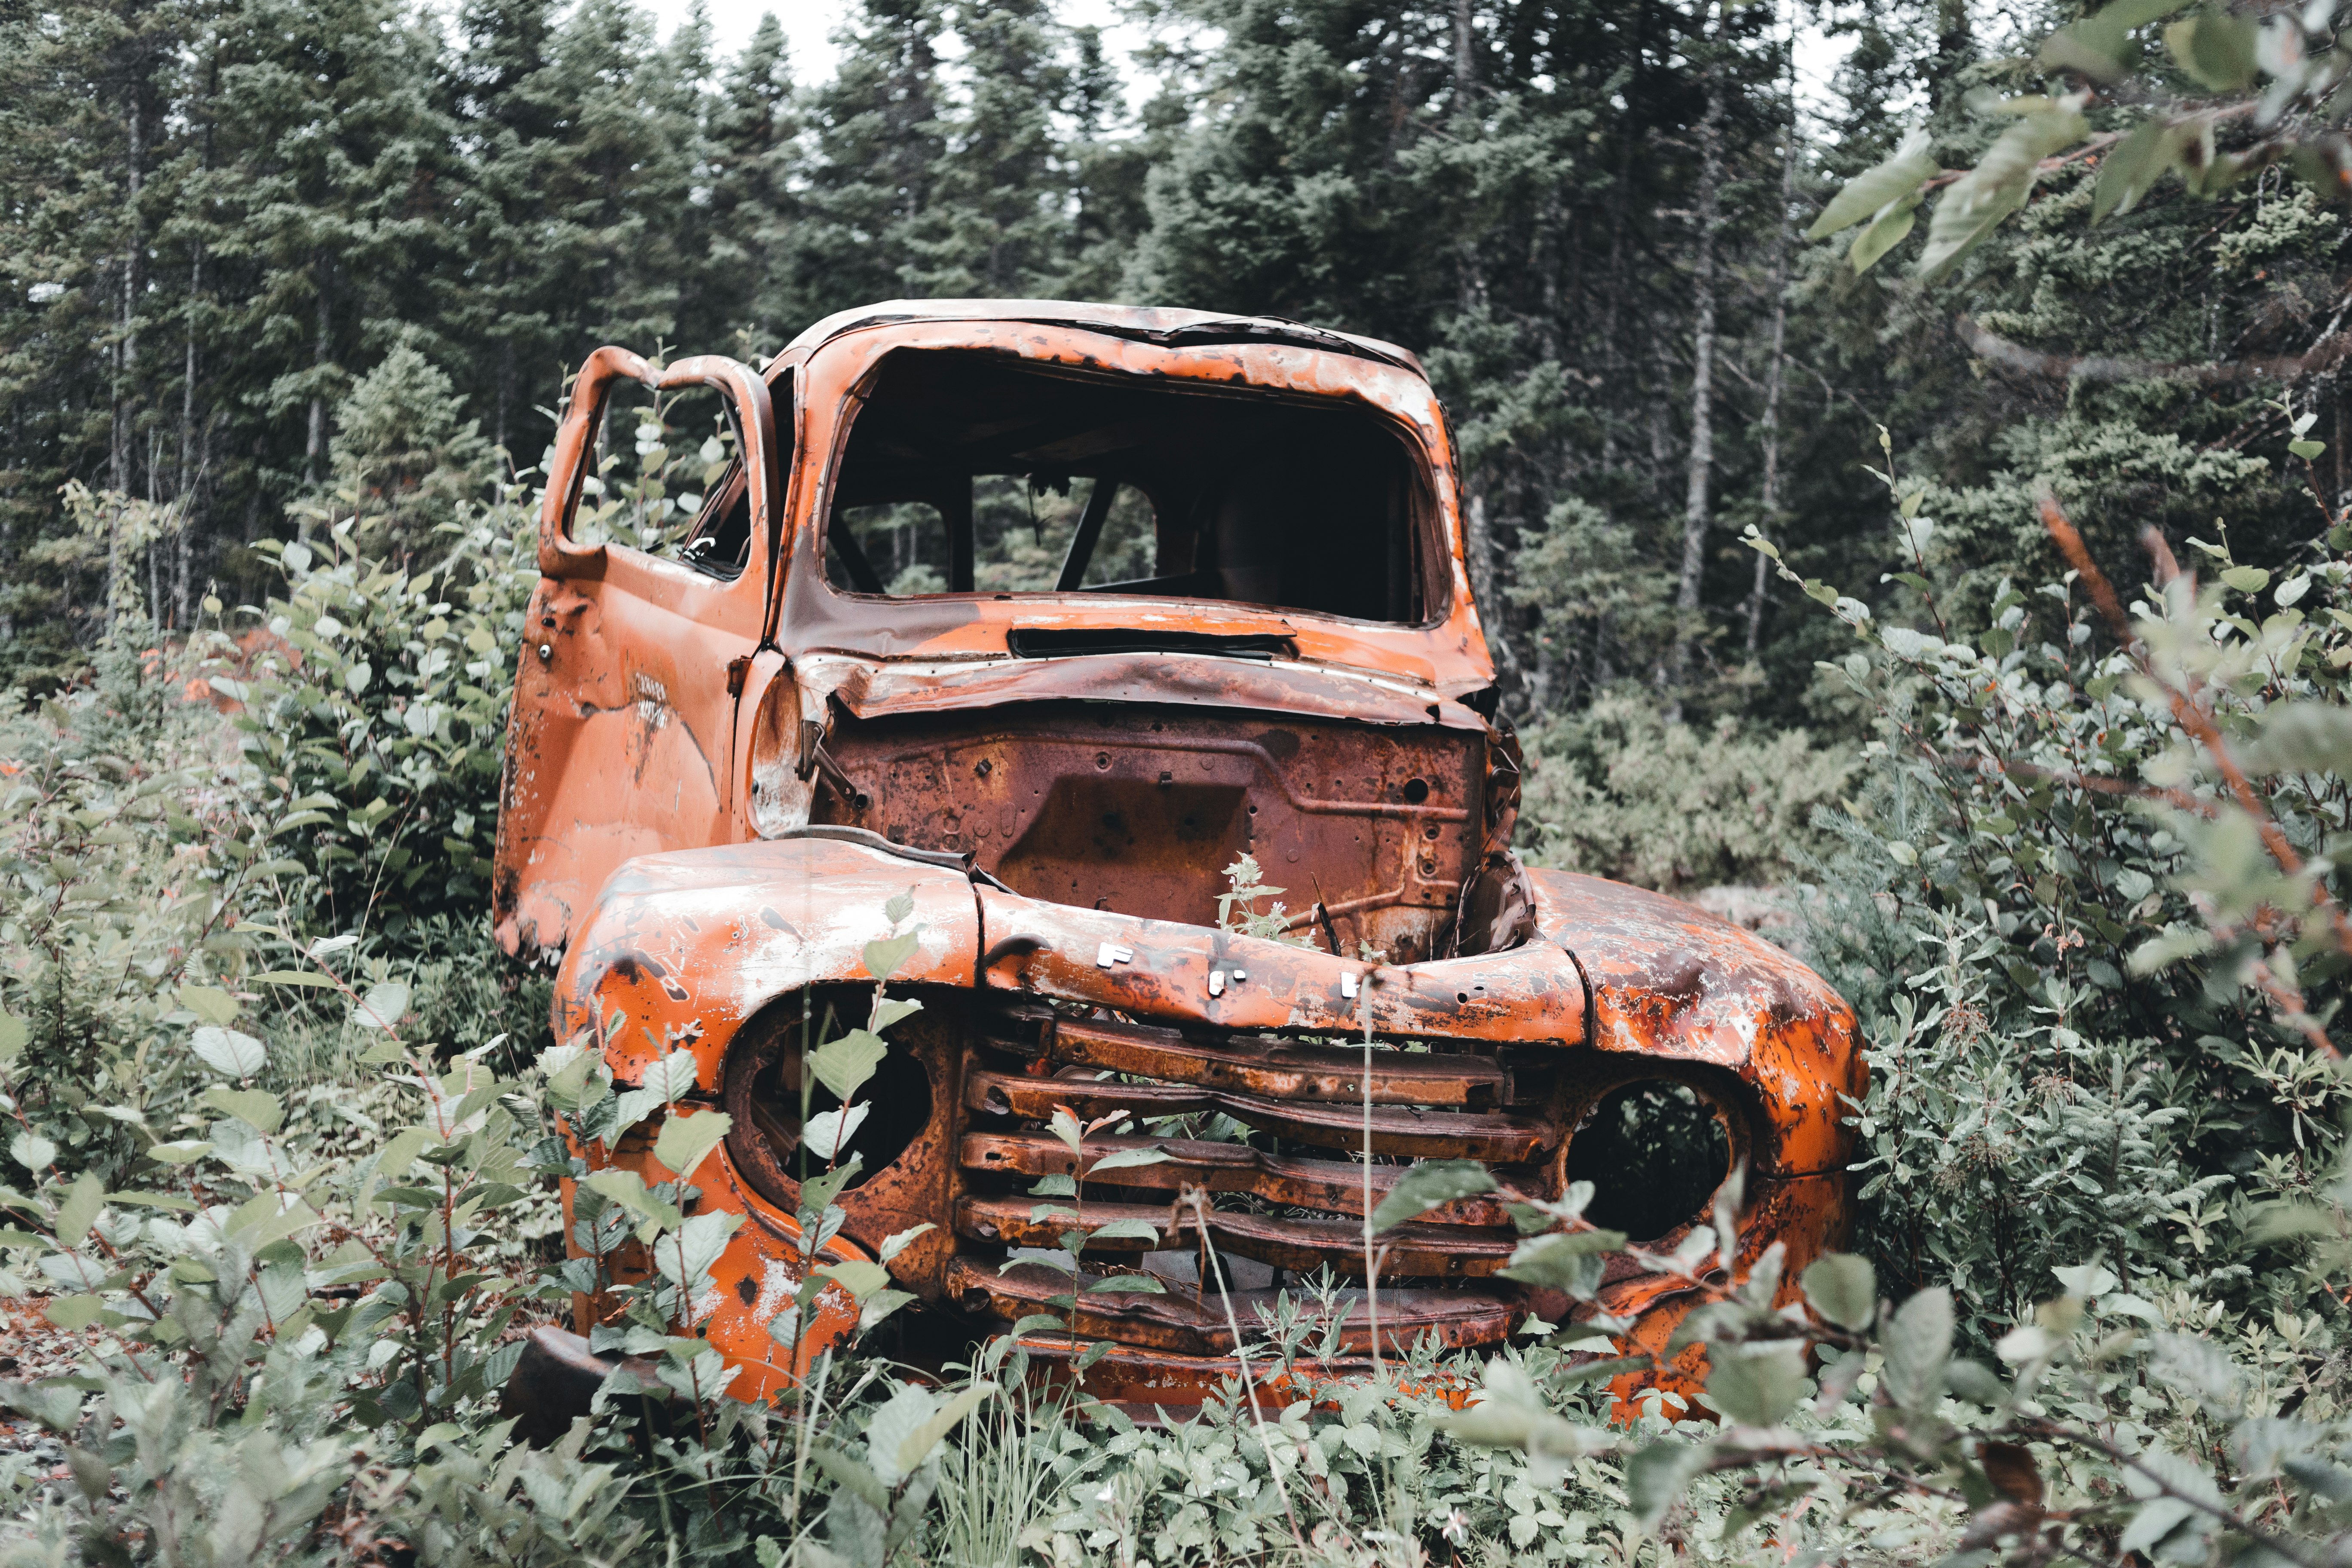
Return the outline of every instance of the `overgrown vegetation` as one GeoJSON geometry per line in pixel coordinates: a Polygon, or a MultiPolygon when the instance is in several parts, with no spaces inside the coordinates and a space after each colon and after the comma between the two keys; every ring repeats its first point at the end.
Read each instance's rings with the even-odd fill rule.
{"type": "MultiPolygon", "coordinates": [[[[368,157],[307,164],[271,61],[313,22],[239,7],[0,16],[41,90],[11,100],[9,157],[67,172],[76,115],[125,127],[148,195],[108,206],[101,180],[11,206],[5,510],[12,689],[0,702],[0,1288],[101,1337],[79,1375],[0,1388],[43,1439],[0,1457],[7,1563],[834,1563],[2337,1562],[2352,1542],[2352,1426],[2345,1398],[2352,1200],[2340,1010],[2352,958],[2352,552],[2335,381],[2343,219],[2290,174],[2328,188],[2344,156],[2333,12],[2123,1],[2005,56],[1958,5],[1861,21],[1827,147],[1777,146],[1779,47],[1756,7],[1398,11],[1185,5],[1169,79],[1214,87],[1223,117],[1188,122],[1163,100],[1122,143],[1097,47],[1030,11],[864,9],[835,87],[796,101],[769,32],[725,88],[665,97],[625,13],[467,12],[460,69],[388,13],[335,12],[353,52],[319,81],[368,157]],[[534,353],[607,329],[688,325],[641,272],[593,322],[540,309],[665,202],[657,265],[681,277],[796,220],[752,283],[697,297],[704,334],[806,318],[833,261],[856,300],[912,287],[1162,287],[1383,331],[1425,347],[1460,408],[1507,710],[1528,721],[1529,854],[1664,888],[1778,883],[1809,958],[1860,1010],[1870,1055],[1856,1252],[1811,1265],[1785,1307],[1776,1258],[1738,1274],[1720,1254],[1737,1190],[1669,1256],[1633,1255],[1702,1296],[1707,1409],[1604,1396],[1621,1323],[1544,1324],[1483,1363],[1422,1347],[1364,1381],[1301,1387],[1342,1300],[1314,1282],[1246,1330],[1247,1365],[1194,1424],[1157,1429],[1036,1380],[1009,1336],[920,1376],[877,1348],[903,1299],[877,1265],[820,1258],[862,1100],[907,1002],[886,994],[810,1062],[838,1108],[805,1116],[807,1284],[771,1331],[786,1394],[746,1404],[695,1322],[727,1223],[690,1201],[724,1115],[685,1109],[677,1059],[617,1093],[593,1041],[547,1038],[547,978],[494,955],[483,914],[506,700],[532,572],[532,473],[511,468],[534,353]],[[595,163],[536,113],[568,93],[660,142],[556,256],[439,301],[410,288],[435,246],[494,256],[595,163]],[[515,1445],[495,1405],[523,1332],[586,1289],[616,1303],[594,1344],[638,1358],[555,1447],[515,1445]],[[1854,239],[1742,272],[1732,250],[1780,226],[1726,192],[1859,172],[1815,227],[1854,239]],[[1672,355],[1682,288],[1754,356],[1753,388],[1717,393],[1672,355]],[[658,1111],[663,1183],[604,1171],[562,1212],[552,1180],[658,1111]],[[466,203],[392,221],[379,175],[458,150],[466,203]],[[974,47],[961,119],[876,122],[866,103],[931,104],[945,23],[974,47]],[[1752,445],[1717,459],[1677,420],[1715,396],[1752,445]],[[1304,182],[1327,194],[1244,245],[1229,221],[1304,182]],[[237,237],[309,210],[352,217],[309,249],[237,237]],[[115,354],[105,398],[58,379],[101,327],[115,354]],[[1673,222],[1673,267],[1637,278],[1629,227],[1673,222]],[[1924,145],[1880,112],[1914,67],[1928,109],[1924,145]],[[1931,193],[1919,288],[1881,282],[1931,193]],[[108,94],[37,122],[119,48],[108,94]],[[1960,305],[1981,377],[1936,346],[1960,305]],[[1748,552],[1675,553],[1737,520],[1748,552]],[[1052,152],[1034,105],[1054,100],[1078,133],[1052,152]],[[140,344],[184,316],[184,359],[140,344]],[[364,310],[420,329],[375,342],[364,310]],[[514,182],[560,147],[546,191],[514,182]],[[1833,456],[1858,435],[1876,477],[1833,456]]],[[[605,465],[590,526],[646,538],[726,455],[658,406],[605,465]]],[[[1615,1232],[1582,1184],[1527,1215],[1515,1274],[1589,1300],[1615,1232]]],[[[1385,1226],[1493,1177],[1432,1164],[1381,1205],[1385,1226]]],[[[1281,894],[1244,858],[1221,923],[1278,932],[1281,894]]],[[[1066,1176],[1039,1184],[1073,1258],[1109,1238],[1066,1176]]],[[[1076,1294],[1025,1327],[1076,1332],[1076,1294]]],[[[690,37],[661,70],[702,84],[690,37]]]]}

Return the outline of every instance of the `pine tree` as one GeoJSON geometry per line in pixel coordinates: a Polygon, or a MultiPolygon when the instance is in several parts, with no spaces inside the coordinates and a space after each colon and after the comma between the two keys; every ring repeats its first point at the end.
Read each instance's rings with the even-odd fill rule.
{"type": "Polygon", "coordinates": [[[841,56],[835,79],[814,98],[814,143],[802,223],[792,245],[795,289],[811,316],[904,295],[918,225],[929,211],[932,185],[945,145],[940,117],[939,43],[945,21],[940,0],[864,0],[835,38],[841,56]]]}
{"type": "Polygon", "coordinates": [[[764,15],[740,56],[722,76],[707,131],[710,151],[711,282],[706,310],[715,318],[706,339],[687,338],[763,356],[782,347],[803,322],[801,301],[793,298],[789,250],[800,221],[800,127],[785,37],[772,14],[764,15]]]}
{"type": "Polygon", "coordinates": [[[216,118],[229,151],[218,189],[215,253],[232,256],[246,272],[246,296],[222,322],[226,335],[244,347],[224,376],[270,420],[298,419],[303,431],[298,468],[269,451],[249,485],[279,500],[326,478],[331,408],[348,388],[384,322],[431,319],[431,279],[446,245],[441,187],[450,169],[449,129],[429,97],[435,38],[411,26],[389,0],[247,0],[223,37],[226,61],[216,118]]]}
{"type": "Polygon", "coordinates": [[[1042,0],[975,0],[958,6],[952,19],[965,49],[962,65],[969,82],[968,101],[948,124],[945,143],[927,182],[929,204],[915,224],[908,283],[917,292],[943,296],[1030,297],[1047,292],[1065,267],[1069,240],[1070,194],[1052,121],[1071,92],[1070,71],[1062,59],[1066,40],[1042,0]]]}
{"type": "MultiPolygon", "coordinates": [[[[542,158],[562,138],[569,117],[553,69],[553,0],[469,0],[456,17],[457,47],[440,86],[444,107],[467,149],[462,188],[451,198],[451,227],[466,265],[448,279],[443,307],[456,340],[470,348],[469,383],[491,407],[491,442],[506,448],[523,408],[560,373],[569,305],[553,281],[565,229],[557,221],[540,175],[542,158]]],[[[528,449],[515,456],[526,467],[538,454],[528,449]]]]}

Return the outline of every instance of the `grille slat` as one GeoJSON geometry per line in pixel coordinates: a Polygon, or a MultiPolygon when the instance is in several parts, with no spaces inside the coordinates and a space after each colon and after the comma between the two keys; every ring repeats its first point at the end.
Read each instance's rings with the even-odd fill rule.
{"type": "MultiPolygon", "coordinates": [[[[1086,1121],[1118,1110],[1143,1118],[1222,1111],[1254,1127],[1298,1142],[1336,1149],[1360,1149],[1364,1141],[1362,1111],[1340,1104],[1278,1100],[1184,1085],[1120,1083],[1089,1078],[1052,1078],[980,1070],[966,1075],[966,1105],[973,1110],[1043,1121],[1050,1119],[1056,1105],[1066,1105],[1086,1121]]],[[[1469,1158],[1491,1163],[1521,1163],[1546,1154],[1559,1142],[1557,1130],[1536,1116],[1507,1113],[1425,1111],[1416,1107],[1387,1107],[1371,1112],[1371,1146],[1377,1153],[1413,1159],[1469,1158]]]]}
{"type": "MultiPolygon", "coordinates": [[[[1062,1020],[1046,1031],[1045,1056],[1056,1066],[1087,1067],[1268,1099],[1363,1103],[1366,1054],[1360,1050],[1243,1036],[1220,1044],[1202,1044],[1166,1031],[1106,1022],[1062,1020]]],[[[1490,1056],[1437,1055],[1381,1048],[1371,1053],[1370,1098],[1373,1104],[1491,1110],[1511,1100],[1512,1073],[1490,1056]]]]}
{"type": "MultiPolygon", "coordinates": [[[[1088,1138],[1082,1146],[1088,1167],[1113,1152],[1150,1148],[1170,1157],[1157,1163],[1120,1167],[1088,1179],[1088,1185],[1174,1193],[1190,1184],[1215,1193],[1249,1194],[1274,1204],[1360,1216],[1363,1211],[1363,1167],[1344,1161],[1281,1156],[1241,1143],[1135,1136],[1088,1138]]],[[[1049,1133],[971,1132],[963,1139],[959,1161],[968,1171],[1031,1178],[1050,1173],[1075,1173],[1076,1163],[1066,1145],[1049,1133]]],[[[1421,1216],[1424,1224],[1498,1227],[1510,1222],[1502,1204],[1482,1196],[1447,1204],[1421,1216]]],[[[1370,1182],[1375,1205],[1403,1174],[1406,1166],[1374,1165],[1370,1182]]]]}
{"type": "MultiPolygon", "coordinates": [[[[1360,1220],[1279,1217],[1246,1212],[1212,1210],[1206,1215],[1210,1237],[1220,1249],[1303,1274],[1328,1266],[1337,1276],[1361,1279],[1366,1271],[1360,1220]]],[[[1375,1245],[1383,1278],[1470,1279],[1492,1275],[1507,1262],[1518,1238],[1509,1231],[1406,1223],[1382,1233],[1375,1245]]],[[[1061,1234],[1076,1222],[1050,1215],[1033,1218],[1040,1205],[1029,1197],[965,1198],[960,1203],[955,1223],[959,1234],[971,1238],[1024,1247],[1059,1247],[1061,1234]]],[[[1088,1252],[1137,1253],[1183,1247],[1198,1236],[1202,1223],[1193,1211],[1160,1205],[1089,1203],[1080,1212],[1087,1227],[1136,1219],[1161,1228],[1159,1240],[1122,1237],[1089,1245],[1088,1252]]]]}
{"type": "MultiPolygon", "coordinates": [[[[1189,1355],[1230,1355],[1235,1348],[1226,1316],[1226,1300],[1213,1291],[1198,1300],[1180,1295],[1088,1291],[1085,1287],[1099,1275],[1080,1278],[1075,1326],[1078,1339],[1107,1339],[1189,1355]]],[[[1425,1332],[1448,1348],[1488,1344],[1503,1339],[1525,1319],[1525,1310],[1514,1298],[1475,1284],[1454,1289],[1381,1289],[1377,1316],[1383,1350],[1402,1354],[1425,1332]]],[[[1067,1321],[1070,1313],[1052,1301],[1071,1292],[1070,1277],[1044,1264],[1022,1263],[999,1275],[993,1266],[960,1256],[950,1261],[946,1278],[950,1297],[970,1310],[989,1312],[1010,1321],[1040,1311],[1067,1321]]],[[[1360,1300],[1356,1300],[1340,1321],[1339,1353],[1364,1354],[1371,1349],[1371,1320],[1360,1300]]],[[[1248,1290],[1231,1292],[1233,1313],[1247,1332],[1258,1329],[1258,1308],[1274,1309],[1276,1291],[1248,1290]]]]}

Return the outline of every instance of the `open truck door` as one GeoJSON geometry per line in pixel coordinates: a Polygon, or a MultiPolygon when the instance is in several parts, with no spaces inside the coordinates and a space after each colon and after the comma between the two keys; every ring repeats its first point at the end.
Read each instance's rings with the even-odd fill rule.
{"type": "Polygon", "coordinates": [[[538,536],[540,584],[528,606],[504,767],[493,891],[494,931],[510,954],[561,949],[607,876],[631,857],[733,840],[736,708],[757,654],[772,647],[784,456],[769,385],[753,368],[722,356],[695,356],[658,370],[630,351],[605,346],[590,356],[576,377],[551,460],[538,536]],[[735,431],[740,458],[673,554],[579,537],[581,501],[597,466],[597,434],[614,390],[625,380],[657,393],[704,385],[719,392],[735,431]]]}

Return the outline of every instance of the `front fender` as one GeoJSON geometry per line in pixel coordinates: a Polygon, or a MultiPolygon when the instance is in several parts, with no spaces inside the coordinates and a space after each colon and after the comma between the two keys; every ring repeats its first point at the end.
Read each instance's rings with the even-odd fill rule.
{"type": "Polygon", "coordinates": [[[1750,932],[1662,894],[1572,872],[1529,869],[1537,931],[1575,955],[1591,994],[1590,1043],[1594,1048],[1707,1065],[1734,1073],[1755,1092],[1766,1121],[1755,1154],[1759,1174],[1795,1177],[1842,1171],[1852,1161],[1853,1138],[1844,1100],[1863,1097],[1867,1077],[1851,1007],[1801,962],[1750,932]]]}
{"type": "Polygon", "coordinates": [[[971,986],[979,967],[980,917],[972,886],[965,876],[857,844],[824,839],[793,839],[644,856],[626,862],[607,880],[559,970],[552,1009],[557,1039],[569,1039],[583,1029],[608,1030],[617,1010],[625,1019],[604,1046],[605,1060],[621,1083],[638,1083],[650,1065],[682,1047],[697,1057],[698,1089],[717,1092],[727,1046],[742,1025],[771,1002],[814,983],[873,980],[864,963],[864,946],[894,931],[884,907],[897,894],[912,895],[919,945],[892,981],[971,986]]]}
{"type": "MultiPolygon", "coordinates": [[[[978,971],[979,917],[971,881],[961,874],[857,844],[821,839],[795,839],[644,856],[624,863],[605,883],[560,969],[552,1008],[558,1039],[593,1030],[618,1082],[640,1083],[650,1065],[681,1047],[697,1059],[697,1089],[664,1116],[709,1114],[723,1088],[723,1058],[743,1026],[771,1004],[814,983],[873,981],[863,954],[866,943],[915,924],[919,944],[891,980],[971,987],[978,971]],[[908,921],[890,922],[885,906],[902,892],[914,900],[908,921]]],[[[756,1400],[804,1375],[813,1357],[855,1327],[857,1307],[835,1287],[820,1294],[792,1355],[782,1355],[765,1328],[803,1280],[800,1230],[787,1203],[775,1202],[740,1164],[732,1140],[713,1152],[697,1173],[698,1211],[739,1213],[746,1221],[713,1268],[714,1291],[696,1307],[696,1325],[741,1374],[731,1392],[756,1400]]],[[[636,1170],[649,1184],[669,1178],[652,1152],[661,1117],[633,1127],[610,1151],[588,1151],[591,1164],[636,1170]]],[[[868,1259],[876,1239],[861,1233],[832,1237],[819,1251],[824,1262],[868,1259]]],[[[605,1308],[584,1296],[576,1304],[583,1333],[605,1308]]],[[[917,1194],[906,1205],[925,1210],[938,1205],[917,1194]]],[[[874,1184],[887,1206],[890,1182],[874,1184]]]]}

